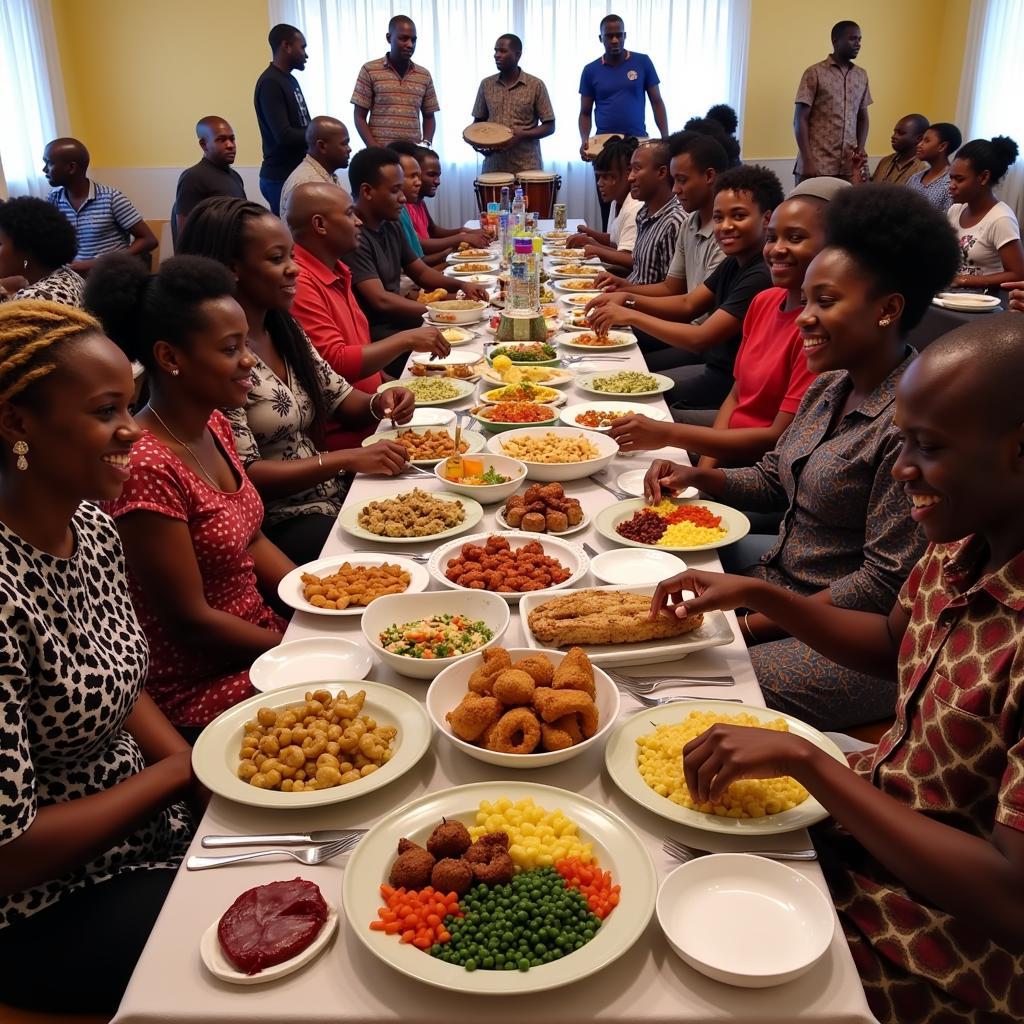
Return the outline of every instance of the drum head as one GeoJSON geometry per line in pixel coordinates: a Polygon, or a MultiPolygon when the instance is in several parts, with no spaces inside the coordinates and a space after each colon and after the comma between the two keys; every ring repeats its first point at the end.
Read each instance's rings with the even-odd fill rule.
{"type": "Polygon", "coordinates": [[[468,126],[463,133],[464,140],[471,144],[485,147],[497,145],[510,141],[513,136],[512,130],[505,125],[494,122],[476,122],[468,126]]]}
{"type": "Polygon", "coordinates": [[[513,174],[505,172],[485,172],[477,175],[475,180],[477,184],[484,185],[510,186],[514,185],[515,178],[513,174]]]}
{"type": "Polygon", "coordinates": [[[524,170],[517,173],[517,179],[522,182],[554,182],[556,175],[542,170],[524,170]]]}
{"type": "Polygon", "coordinates": [[[586,147],[586,151],[589,156],[595,157],[601,153],[609,140],[616,137],[614,134],[607,133],[595,135],[588,140],[586,147]]]}

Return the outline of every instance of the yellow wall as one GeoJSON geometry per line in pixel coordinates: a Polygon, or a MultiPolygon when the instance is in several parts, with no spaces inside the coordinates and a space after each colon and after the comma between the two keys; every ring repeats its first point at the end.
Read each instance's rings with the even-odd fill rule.
{"type": "MultiPolygon", "coordinates": [[[[256,76],[269,59],[267,0],[52,0],[73,133],[88,142],[95,165],[109,167],[182,167],[198,158],[193,126],[198,117],[213,113],[226,117],[237,130],[239,166],[260,163],[259,137],[252,106],[252,90],[256,76]]],[[[837,20],[851,17],[861,23],[865,39],[861,62],[868,71],[874,96],[868,149],[874,156],[888,152],[890,128],[901,115],[918,110],[933,120],[954,120],[970,0],[819,0],[812,6],[804,0],[753,0],[743,147],[746,159],[784,157],[796,152],[791,128],[794,93],[803,68],[827,55],[829,27],[837,20]]]]}
{"type": "Polygon", "coordinates": [[[200,117],[211,114],[224,116],[237,131],[239,166],[260,163],[260,142],[252,102],[255,79],[269,61],[267,0],[52,0],[72,133],[88,144],[94,165],[130,167],[182,167],[200,158],[193,126],[200,117]]]}
{"type": "Polygon", "coordinates": [[[818,0],[812,6],[804,0],[752,0],[747,88],[744,116],[743,154],[747,159],[782,157],[796,153],[792,127],[794,95],[804,67],[823,59],[830,50],[829,32],[835,21],[853,19],[862,27],[864,42],[858,61],[868,72],[874,102],[870,109],[869,153],[879,156],[888,152],[891,128],[902,115],[918,111],[934,121],[954,121],[970,0],[818,0]]]}

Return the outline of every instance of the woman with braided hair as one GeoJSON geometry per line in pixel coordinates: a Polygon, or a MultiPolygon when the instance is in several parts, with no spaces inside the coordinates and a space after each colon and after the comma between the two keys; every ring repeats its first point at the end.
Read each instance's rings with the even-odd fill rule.
{"type": "Polygon", "coordinates": [[[129,597],[121,548],[113,521],[90,502],[116,499],[129,475],[129,453],[140,433],[128,410],[134,389],[130,363],[90,316],[53,302],[24,300],[0,305],[0,617],[5,625],[0,635],[0,986],[5,1001],[38,1011],[114,1012],[162,904],[188,841],[191,820],[183,802],[191,787],[190,749],[143,691],[149,653],[129,597]]]}

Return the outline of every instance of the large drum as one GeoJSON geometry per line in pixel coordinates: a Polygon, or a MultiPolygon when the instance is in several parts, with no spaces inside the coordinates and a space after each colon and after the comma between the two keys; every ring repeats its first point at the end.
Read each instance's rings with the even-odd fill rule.
{"type": "Polygon", "coordinates": [[[558,175],[539,170],[520,171],[515,179],[523,191],[527,211],[536,213],[540,219],[551,219],[556,198],[561,185],[561,179],[558,175]]]}
{"type": "Polygon", "coordinates": [[[508,187],[511,194],[514,190],[515,180],[514,174],[503,172],[486,172],[478,175],[474,182],[474,186],[478,200],[480,212],[486,212],[488,203],[493,202],[498,203],[501,199],[501,191],[503,187],[508,187]]]}

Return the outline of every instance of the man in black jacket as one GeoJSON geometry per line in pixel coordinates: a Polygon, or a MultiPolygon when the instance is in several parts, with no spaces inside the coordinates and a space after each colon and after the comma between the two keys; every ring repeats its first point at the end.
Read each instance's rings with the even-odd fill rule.
{"type": "Polygon", "coordinates": [[[278,216],[282,188],[291,171],[302,161],[306,151],[305,130],[310,118],[302,90],[291,72],[304,69],[307,60],[306,41],[301,31],[291,25],[280,24],[273,27],[269,35],[269,42],[274,58],[256,82],[254,104],[262,140],[263,160],[260,170],[260,189],[274,214],[278,216]]]}

